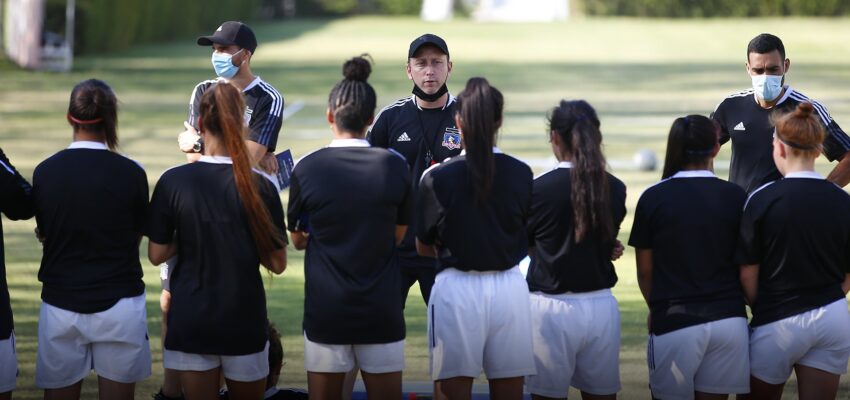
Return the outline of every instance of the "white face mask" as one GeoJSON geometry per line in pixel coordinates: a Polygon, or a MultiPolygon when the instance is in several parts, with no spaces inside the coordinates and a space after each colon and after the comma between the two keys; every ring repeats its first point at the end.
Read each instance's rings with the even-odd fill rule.
{"type": "Polygon", "coordinates": [[[773,101],[778,98],[782,90],[782,82],[783,76],[769,75],[757,75],[752,77],[751,75],[753,88],[757,97],[767,101],[773,101]]]}

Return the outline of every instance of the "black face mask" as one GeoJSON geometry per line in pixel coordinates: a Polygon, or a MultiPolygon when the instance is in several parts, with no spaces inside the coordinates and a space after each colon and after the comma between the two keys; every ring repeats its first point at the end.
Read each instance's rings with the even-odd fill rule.
{"type": "Polygon", "coordinates": [[[427,102],[433,102],[437,100],[442,96],[448,92],[447,84],[442,85],[442,87],[438,91],[433,94],[428,94],[423,91],[415,84],[414,85],[412,92],[418,98],[427,102]]]}

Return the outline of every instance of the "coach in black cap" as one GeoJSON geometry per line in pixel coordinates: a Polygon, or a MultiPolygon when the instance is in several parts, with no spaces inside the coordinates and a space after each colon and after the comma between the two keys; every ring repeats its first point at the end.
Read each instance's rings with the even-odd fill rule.
{"type": "Polygon", "coordinates": [[[215,72],[219,78],[202,82],[196,86],[191,98],[188,116],[185,123],[186,130],[179,138],[180,149],[188,154],[189,161],[193,161],[200,157],[202,150],[202,144],[198,135],[198,108],[201,96],[212,85],[221,80],[230,82],[243,90],[247,106],[246,115],[250,130],[250,135],[246,143],[248,150],[255,165],[268,172],[276,172],[277,164],[273,156],[282,122],[282,115],[284,100],[280,93],[271,85],[252,73],[250,63],[257,47],[257,39],[252,29],[244,23],[235,21],[227,21],[220,25],[211,35],[198,37],[197,44],[201,46],[211,46],[213,50],[211,61],[215,72]]]}
{"type": "MultiPolygon", "coordinates": [[[[449,92],[446,84],[452,69],[448,46],[441,37],[429,33],[414,39],[409,45],[406,71],[408,78],[413,81],[413,95],[399,100],[385,107],[378,115],[367,137],[373,146],[393,149],[405,157],[411,170],[413,189],[417,191],[419,179],[424,170],[435,164],[460,153],[461,144],[459,131],[454,120],[456,100],[449,92]]],[[[407,235],[399,246],[399,255],[402,274],[402,293],[405,300],[411,286],[418,281],[423,298],[427,304],[436,271],[434,258],[421,257],[416,254],[414,235],[415,227],[409,226],[407,235]]]]}
{"type": "Polygon", "coordinates": [[[197,44],[201,46],[212,46],[216,44],[227,46],[235,45],[248,51],[253,54],[257,46],[256,37],[250,27],[240,22],[232,21],[227,21],[220,26],[212,35],[206,36],[202,36],[197,39],[197,44]]]}

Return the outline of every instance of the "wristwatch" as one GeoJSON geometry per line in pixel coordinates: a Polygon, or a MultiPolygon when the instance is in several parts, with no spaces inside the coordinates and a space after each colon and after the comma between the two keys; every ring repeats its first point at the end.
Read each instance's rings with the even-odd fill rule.
{"type": "Polygon", "coordinates": [[[193,145],[193,152],[197,153],[201,153],[203,149],[203,140],[202,138],[198,138],[198,139],[193,145]]]}

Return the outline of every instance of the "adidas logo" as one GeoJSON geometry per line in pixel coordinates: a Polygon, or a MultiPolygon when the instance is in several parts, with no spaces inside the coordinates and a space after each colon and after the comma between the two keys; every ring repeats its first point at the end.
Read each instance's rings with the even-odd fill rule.
{"type": "Polygon", "coordinates": [[[733,130],[738,131],[744,131],[746,130],[744,125],[743,122],[739,122],[733,129],[733,130]]]}
{"type": "Polygon", "coordinates": [[[398,137],[397,142],[407,142],[411,141],[411,139],[405,131],[401,136],[398,137]]]}

